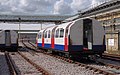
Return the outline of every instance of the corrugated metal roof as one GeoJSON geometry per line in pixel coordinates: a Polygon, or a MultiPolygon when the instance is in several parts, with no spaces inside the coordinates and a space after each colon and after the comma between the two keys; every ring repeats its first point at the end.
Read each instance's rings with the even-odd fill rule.
{"type": "Polygon", "coordinates": [[[41,15],[37,16],[27,15],[0,15],[0,20],[19,20],[19,17],[21,21],[24,20],[30,20],[35,21],[33,20],[44,21],[62,21],[72,16],[70,15],[41,15]]]}
{"type": "Polygon", "coordinates": [[[80,13],[83,15],[90,15],[91,13],[95,13],[93,14],[103,12],[103,10],[106,11],[113,9],[115,9],[119,7],[120,7],[120,0],[112,0],[108,2],[106,2],[100,5],[86,11],[80,13]]]}

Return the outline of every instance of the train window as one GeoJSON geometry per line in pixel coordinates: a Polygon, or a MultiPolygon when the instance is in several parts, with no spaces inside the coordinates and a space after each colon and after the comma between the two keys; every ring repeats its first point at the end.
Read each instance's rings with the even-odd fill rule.
{"type": "Polygon", "coordinates": [[[41,32],[39,35],[39,38],[41,38],[41,32]]]}
{"type": "Polygon", "coordinates": [[[47,30],[44,35],[45,38],[47,38],[47,30]]]}
{"type": "Polygon", "coordinates": [[[56,32],[56,38],[58,38],[59,34],[59,29],[57,29],[56,32]]]}
{"type": "Polygon", "coordinates": [[[50,29],[48,33],[48,38],[50,38],[50,29]]]}
{"type": "Polygon", "coordinates": [[[60,30],[60,38],[64,37],[64,29],[62,27],[60,30]]]}

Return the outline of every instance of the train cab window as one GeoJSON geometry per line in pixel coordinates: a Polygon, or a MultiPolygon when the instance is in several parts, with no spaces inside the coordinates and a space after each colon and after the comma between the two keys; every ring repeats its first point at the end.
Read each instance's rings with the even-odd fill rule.
{"type": "Polygon", "coordinates": [[[44,35],[45,38],[47,38],[47,30],[44,35]]]}
{"type": "Polygon", "coordinates": [[[48,32],[48,38],[50,38],[50,29],[48,32]]]}
{"type": "Polygon", "coordinates": [[[58,30],[57,28],[55,37],[58,38],[59,36],[59,28],[58,30]]]}
{"type": "Polygon", "coordinates": [[[62,27],[60,30],[60,38],[64,37],[64,29],[62,27]]]}

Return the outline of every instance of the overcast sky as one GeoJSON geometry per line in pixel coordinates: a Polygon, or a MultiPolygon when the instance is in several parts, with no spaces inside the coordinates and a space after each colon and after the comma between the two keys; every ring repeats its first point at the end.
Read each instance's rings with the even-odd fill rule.
{"type": "Polygon", "coordinates": [[[109,1],[107,0],[0,0],[0,14],[23,14],[42,15],[42,14],[47,15],[55,14],[66,15],[76,14],[78,10],[83,9],[85,9],[89,7],[95,6],[101,3],[102,2],[109,1]]]}
{"type": "MultiPolygon", "coordinates": [[[[74,15],[79,11],[77,10],[82,10],[86,9],[85,10],[92,7],[100,4],[106,2],[104,1],[109,1],[107,0],[0,0],[0,14],[13,14],[14,16],[14,14],[18,15],[16,14],[20,15],[24,14],[25,15],[57,15],[55,14],[60,15],[74,15]]],[[[40,26],[41,28],[41,24],[21,24],[21,30],[34,30],[38,29],[37,30],[41,29],[40,26]]],[[[15,24],[11,23],[12,24],[4,23],[0,23],[0,29],[12,29],[10,30],[14,29],[12,30],[16,29],[15,30],[19,29],[19,24],[15,24]]],[[[43,27],[49,26],[51,25],[43,25],[43,27]]]]}

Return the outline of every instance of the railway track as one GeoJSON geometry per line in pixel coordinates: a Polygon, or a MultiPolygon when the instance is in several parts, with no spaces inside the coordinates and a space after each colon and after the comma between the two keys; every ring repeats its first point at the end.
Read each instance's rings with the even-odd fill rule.
{"type": "Polygon", "coordinates": [[[27,47],[32,45],[27,42],[22,42],[23,45],[25,50],[29,52],[30,54],[34,56],[35,55],[37,55],[35,51],[36,50],[30,47],[27,47]]]}
{"type": "Polygon", "coordinates": [[[110,54],[104,53],[102,56],[102,58],[113,60],[118,61],[120,61],[120,56],[118,55],[110,54]]]}
{"type": "Polygon", "coordinates": [[[35,63],[31,60],[29,59],[24,55],[20,52],[5,52],[5,56],[9,69],[10,74],[8,75],[23,75],[27,74],[32,75],[52,75],[50,73],[46,71],[46,70],[35,63]]]}
{"type": "MultiPolygon", "coordinates": [[[[65,61],[71,63],[77,64],[79,66],[87,68],[85,69],[94,70],[92,71],[96,72],[100,74],[109,75],[113,75],[120,74],[119,69],[120,71],[120,68],[119,67],[115,67],[115,66],[114,64],[114,68],[112,64],[110,65],[109,63],[109,65],[104,63],[105,66],[101,66],[96,64],[97,67],[96,68],[94,64],[94,66],[92,65],[88,65],[78,62],[76,62],[72,60],[62,57],[50,54],[46,53],[47,52],[39,51],[43,53],[54,57],[65,61]],[[103,68],[104,68],[104,69],[103,70],[103,68]],[[117,73],[117,71],[118,71],[118,72],[117,73]]],[[[28,47],[31,47],[33,49],[37,49],[35,47],[37,47],[31,44],[33,43],[29,43],[32,45],[28,47]]],[[[27,44],[26,46],[28,46],[27,44]]],[[[38,51],[39,50],[37,50],[37,51],[38,51]]]]}
{"type": "Polygon", "coordinates": [[[7,63],[9,67],[10,75],[19,75],[18,71],[16,69],[14,66],[13,62],[8,52],[5,52],[5,56],[7,61],[7,63]]]}
{"type": "Polygon", "coordinates": [[[40,75],[52,75],[42,67],[41,67],[28,58],[23,54],[20,52],[18,52],[23,58],[33,66],[40,72],[43,73],[40,75]]]}

